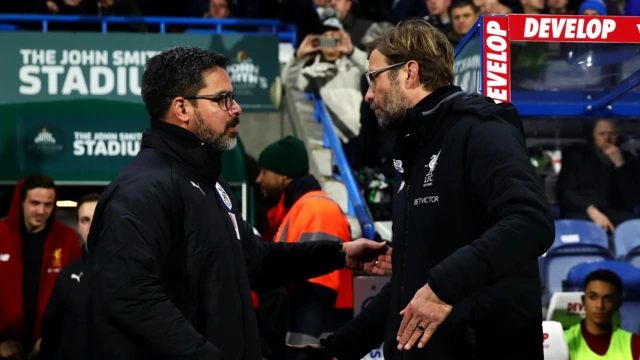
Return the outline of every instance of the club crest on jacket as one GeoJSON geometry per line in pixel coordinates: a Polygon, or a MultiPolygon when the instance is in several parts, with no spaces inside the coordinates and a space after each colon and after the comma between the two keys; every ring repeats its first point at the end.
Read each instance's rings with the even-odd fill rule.
{"type": "Polygon", "coordinates": [[[229,210],[232,210],[232,204],[230,199],[223,187],[218,183],[216,183],[216,188],[222,200],[229,210]]]}

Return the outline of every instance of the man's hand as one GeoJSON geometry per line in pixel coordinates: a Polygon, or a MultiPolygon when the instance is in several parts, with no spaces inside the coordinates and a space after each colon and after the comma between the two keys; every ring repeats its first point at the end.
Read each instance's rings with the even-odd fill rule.
{"type": "Polygon", "coordinates": [[[398,350],[404,349],[408,350],[419,340],[418,348],[422,348],[427,342],[436,330],[439,325],[444,321],[453,308],[439,299],[433,292],[428,284],[416,292],[414,297],[404,310],[399,313],[404,316],[397,335],[398,345],[398,350]]]}
{"type": "Polygon", "coordinates": [[[0,358],[4,358],[13,360],[17,360],[22,359],[23,348],[22,345],[14,340],[9,339],[4,341],[0,343],[0,358]]]}
{"type": "Polygon", "coordinates": [[[48,1],[47,0],[46,5],[48,9],[51,13],[56,14],[60,12],[59,9],[59,8],[55,2],[53,1],[48,1]]]}
{"type": "Polygon", "coordinates": [[[41,337],[35,344],[33,348],[26,358],[26,360],[35,360],[40,351],[40,347],[42,339],[41,337]]]}
{"type": "Polygon", "coordinates": [[[313,55],[320,50],[318,43],[319,35],[309,34],[304,39],[298,48],[295,53],[296,58],[301,59],[313,55]]]}
{"type": "Polygon", "coordinates": [[[349,55],[353,53],[354,49],[351,39],[349,34],[343,31],[341,31],[340,36],[339,43],[337,47],[337,50],[341,52],[342,54],[349,55]]]}
{"type": "Polygon", "coordinates": [[[612,232],[616,229],[608,217],[597,209],[595,206],[590,206],[587,211],[587,213],[590,218],[594,223],[602,228],[606,231],[612,232]]]}
{"type": "Polygon", "coordinates": [[[357,240],[344,243],[343,245],[343,249],[346,259],[346,266],[352,270],[365,270],[376,274],[383,275],[385,270],[391,270],[391,248],[389,248],[385,242],[378,242],[362,238],[357,240]]]}
{"type": "Polygon", "coordinates": [[[291,351],[300,352],[305,355],[305,359],[310,360],[338,360],[330,355],[325,347],[319,344],[297,345],[286,344],[287,348],[291,351]]]}
{"type": "Polygon", "coordinates": [[[616,168],[620,167],[620,166],[624,165],[624,161],[620,148],[614,145],[611,145],[603,151],[606,156],[610,159],[616,168]]]}

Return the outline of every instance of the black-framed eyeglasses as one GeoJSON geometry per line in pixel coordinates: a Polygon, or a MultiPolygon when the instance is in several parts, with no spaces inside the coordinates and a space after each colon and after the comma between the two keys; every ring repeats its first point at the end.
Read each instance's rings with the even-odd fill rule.
{"type": "Polygon", "coordinates": [[[227,111],[231,109],[235,100],[236,94],[235,92],[224,92],[226,93],[207,95],[202,95],[188,96],[183,98],[189,100],[204,99],[219,103],[218,104],[223,110],[227,111]]]}
{"type": "Polygon", "coordinates": [[[371,87],[373,82],[374,82],[376,77],[383,72],[397,67],[405,65],[407,62],[400,62],[402,63],[398,63],[394,64],[378,69],[367,72],[365,75],[366,78],[370,87],[371,87]]]}

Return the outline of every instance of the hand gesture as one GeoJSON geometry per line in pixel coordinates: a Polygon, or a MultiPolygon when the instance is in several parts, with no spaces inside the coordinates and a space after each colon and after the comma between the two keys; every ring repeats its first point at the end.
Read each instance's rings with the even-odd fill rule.
{"type": "Polygon", "coordinates": [[[358,239],[358,240],[347,242],[343,244],[343,249],[345,253],[347,267],[352,270],[364,270],[376,273],[377,274],[384,274],[384,270],[390,270],[391,268],[390,250],[385,242],[378,242],[366,239],[358,239]]]}
{"type": "Polygon", "coordinates": [[[604,154],[610,159],[616,168],[621,166],[624,165],[624,159],[623,159],[621,151],[619,147],[612,145],[606,149],[604,150],[604,154]]]}
{"type": "Polygon", "coordinates": [[[349,34],[343,31],[341,31],[341,33],[339,41],[337,48],[341,53],[347,55],[351,54],[354,50],[354,48],[349,34]]]}
{"type": "Polygon", "coordinates": [[[296,58],[301,59],[314,54],[320,50],[318,43],[319,35],[309,34],[304,39],[298,48],[295,54],[296,58]]]}
{"type": "Polygon", "coordinates": [[[10,339],[4,341],[0,343],[0,358],[15,360],[22,359],[23,349],[22,345],[16,341],[10,339]]]}
{"type": "Polygon", "coordinates": [[[418,348],[422,348],[427,342],[436,330],[439,325],[444,321],[453,308],[439,299],[433,292],[428,284],[416,292],[414,297],[404,310],[400,312],[403,317],[397,336],[398,342],[398,350],[409,350],[419,339],[418,348]]]}
{"type": "Polygon", "coordinates": [[[615,228],[608,217],[597,209],[597,208],[593,206],[588,209],[587,213],[594,223],[602,228],[606,231],[613,232],[615,228]]]}
{"type": "Polygon", "coordinates": [[[363,270],[373,274],[380,275],[384,275],[386,270],[390,270],[392,262],[391,258],[392,252],[392,248],[387,245],[387,251],[383,254],[378,256],[374,261],[368,262],[363,265],[363,270]]]}

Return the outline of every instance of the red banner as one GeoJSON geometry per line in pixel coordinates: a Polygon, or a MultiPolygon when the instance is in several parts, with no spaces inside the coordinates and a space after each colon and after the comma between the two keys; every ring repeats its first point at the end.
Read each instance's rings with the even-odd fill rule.
{"type": "Polygon", "coordinates": [[[640,43],[640,17],[620,16],[585,16],[563,15],[535,15],[513,14],[509,16],[510,41],[549,42],[585,42],[640,43]]]}
{"type": "Polygon", "coordinates": [[[509,28],[509,17],[505,16],[483,16],[483,55],[481,68],[483,69],[483,95],[491,98],[498,103],[503,102],[510,102],[510,51],[509,36],[508,32],[509,28]]]}

